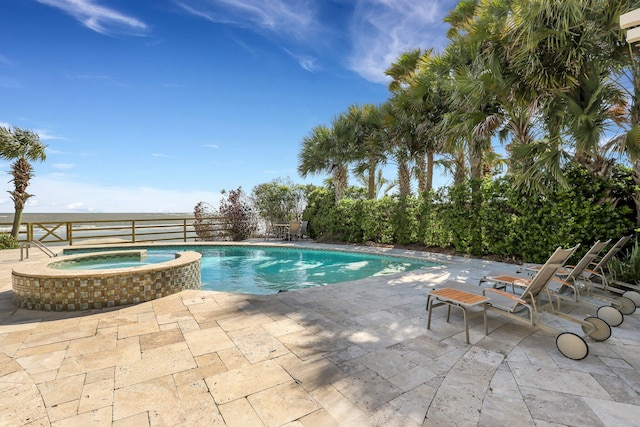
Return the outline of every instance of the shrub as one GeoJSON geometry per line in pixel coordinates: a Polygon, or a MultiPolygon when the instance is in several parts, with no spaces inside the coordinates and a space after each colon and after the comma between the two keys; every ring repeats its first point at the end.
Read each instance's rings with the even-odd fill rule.
{"type": "Polygon", "coordinates": [[[306,200],[305,187],[301,185],[297,185],[289,180],[278,179],[273,181],[255,186],[252,191],[251,198],[253,205],[260,216],[266,220],[273,221],[287,222],[300,220],[306,205],[306,200]]]}
{"type": "Polygon", "coordinates": [[[228,234],[225,226],[220,217],[212,206],[205,202],[199,202],[194,209],[194,228],[197,236],[197,240],[205,241],[220,240],[225,239],[228,234]]]}
{"type": "Polygon", "coordinates": [[[640,246],[636,238],[636,240],[633,247],[625,252],[622,252],[620,256],[612,258],[609,264],[609,268],[615,279],[625,283],[636,284],[640,279],[640,246]]]}
{"type": "Polygon", "coordinates": [[[0,233],[0,249],[14,249],[18,247],[18,243],[16,239],[8,233],[0,233]]]}
{"type": "Polygon", "coordinates": [[[430,247],[452,248],[458,252],[475,255],[491,255],[537,263],[544,262],[558,246],[569,247],[581,242],[581,246],[574,256],[577,260],[597,240],[616,238],[632,231],[635,223],[635,213],[632,197],[634,186],[629,170],[618,168],[609,180],[591,175],[583,167],[567,166],[568,188],[549,189],[546,194],[527,195],[515,189],[513,178],[506,177],[474,183],[475,194],[470,181],[416,197],[384,197],[378,200],[368,200],[360,197],[346,198],[335,204],[332,193],[325,189],[317,189],[311,193],[303,218],[310,221],[313,237],[357,243],[368,242],[387,244],[420,244],[430,247]]]}
{"type": "Polygon", "coordinates": [[[231,235],[232,240],[237,241],[249,238],[257,229],[255,218],[252,212],[251,206],[246,199],[241,187],[237,189],[228,191],[224,190],[220,191],[223,196],[220,202],[219,212],[227,221],[231,235]]]}

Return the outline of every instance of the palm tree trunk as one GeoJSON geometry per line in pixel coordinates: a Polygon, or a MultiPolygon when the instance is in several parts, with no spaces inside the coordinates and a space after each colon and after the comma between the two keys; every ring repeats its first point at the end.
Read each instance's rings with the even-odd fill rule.
{"type": "Polygon", "coordinates": [[[335,203],[337,204],[344,196],[344,194],[348,185],[348,173],[347,168],[343,165],[335,165],[333,174],[335,193],[335,203]]]}
{"type": "MultiPolygon", "coordinates": [[[[471,208],[475,214],[479,213],[483,202],[481,187],[481,180],[483,177],[483,156],[484,152],[483,145],[484,141],[474,141],[475,143],[470,149],[470,161],[471,193],[471,208]]],[[[475,227],[471,229],[470,253],[473,255],[482,255],[482,237],[480,227],[475,227]]]]}
{"type": "Polygon", "coordinates": [[[12,227],[11,236],[15,239],[17,240],[20,226],[22,218],[23,209],[16,209],[14,214],[14,218],[12,227]]]}
{"type": "Polygon", "coordinates": [[[418,193],[424,193],[427,189],[428,185],[427,180],[428,180],[427,175],[428,174],[427,167],[427,163],[424,155],[418,154],[415,159],[416,165],[416,176],[418,183],[418,193]]]}
{"type": "Polygon", "coordinates": [[[399,194],[402,197],[408,197],[411,193],[411,180],[410,171],[408,165],[406,161],[400,161],[398,164],[398,172],[399,194]]]}
{"type": "Polygon", "coordinates": [[[24,158],[20,158],[13,163],[11,167],[12,171],[14,186],[14,190],[9,192],[11,197],[14,202],[15,210],[14,219],[11,233],[12,237],[16,239],[18,238],[19,228],[22,217],[22,213],[27,200],[33,196],[25,192],[30,180],[33,176],[32,168],[29,162],[24,158]]]}
{"type": "Polygon", "coordinates": [[[368,198],[372,200],[377,198],[376,197],[375,174],[377,169],[375,160],[371,159],[369,160],[368,177],[368,198]]]}
{"type": "Polygon", "coordinates": [[[459,150],[455,159],[454,181],[454,185],[461,184],[465,180],[467,176],[467,172],[465,164],[465,155],[464,150],[459,150]]]}
{"type": "Polygon", "coordinates": [[[426,183],[424,191],[429,192],[433,189],[433,185],[434,163],[434,153],[431,149],[427,153],[427,165],[425,175],[426,179],[426,183]]]}

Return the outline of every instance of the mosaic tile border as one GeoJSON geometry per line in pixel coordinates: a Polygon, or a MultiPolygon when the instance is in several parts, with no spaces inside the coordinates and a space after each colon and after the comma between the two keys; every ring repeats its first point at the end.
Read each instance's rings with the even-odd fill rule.
{"type": "Polygon", "coordinates": [[[141,257],[147,252],[143,250],[133,251],[114,251],[66,256],[37,262],[31,262],[14,268],[12,275],[13,299],[16,306],[23,309],[50,311],[75,311],[127,305],[153,300],[188,289],[201,289],[201,254],[195,251],[177,252],[174,260],[131,268],[91,270],[68,270],[51,268],[51,264],[70,262],[75,260],[100,257],[110,258],[141,257]]]}

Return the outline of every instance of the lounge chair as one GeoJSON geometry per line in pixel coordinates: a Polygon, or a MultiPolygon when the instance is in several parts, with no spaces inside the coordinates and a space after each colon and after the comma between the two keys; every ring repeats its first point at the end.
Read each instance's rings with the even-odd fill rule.
{"type": "MultiPolygon", "coordinates": [[[[610,240],[602,242],[597,240],[575,266],[567,266],[560,268],[556,274],[557,278],[551,281],[549,285],[550,291],[556,293],[559,298],[568,300],[595,308],[598,317],[606,321],[609,325],[614,327],[619,325],[623,322],[624,318],[623,314],[630,314],[634,312],[636,308],[632,300],[625,297],[618,297],[612,298],[606,295],[599,295],[592,292],[588,281],[584,276],[585,270],[605,247],[609,244],[610,240]],[[580,291],[582,289],[586,289],[591,296],[610,304],[610,306],[602,306],[585,300],[580,291]],[[566,295],[569,290],[571,295],[566,295]]],[[[536,272],[539,267],[530,267],[529,270],[536,272]]],[[[489,277],[486,281],[493,281],[489,277]]]]}
{"type": "MultiPolygon", "coordinates": [[[[627,242],[631,239],[632,235],[621,237],[615,245],[611,247],[609,251],[601,258],[596,262],[593,263],[593,267],[585,269],[583,276],[588,282],[590,289],[596,288],[619,294],[633,301],[636,307],[640,306],[640,286],[627,283],[615,280],[613,274],[608,267],[610,262],[613,258],[624,246],[627,242]]],[[[628,310],[632,310],[629,314],[634,312],[636,308],[627,307],[628,310]]]]}
{"type": "MultiPolygon", "coordinates": [[[[458,289],[466,292],[482,295],[488,298],[485,304],[486,309],[550,332],[556,335],[556,345],[559,351],[566,357],[576,360],[580,360],[586,357],[589,351],[588,345],[583,337],[568,331],[561,332],[537,321],[541,312],[547,312],[557,317],[579,324],[585,336],[597,341],[603,341],[609,338],[611,334],[611,328],[605,321],[596,317],[588,317],[582,320],[557,311],[554,307],[555,296],[548,290],[548,284],[554,278],[556,273],[576,249],[578,246],[568,249],[557,249],[532,279],[528,280],[520,296],[495,288],[483,288],[466,283],[448,282],[435,289],[446,288],[458,289]],[[542,295],[546,295],[546,301],[541,300],[542,295]]],[[[434,304],[428,299],[427,309],[434,304]]]]}

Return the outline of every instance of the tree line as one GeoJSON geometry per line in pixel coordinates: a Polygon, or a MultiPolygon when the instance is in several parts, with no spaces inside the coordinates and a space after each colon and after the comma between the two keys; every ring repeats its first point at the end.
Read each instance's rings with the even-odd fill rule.
{"type": "Polygon", "coordinates": [[[636,189],[632,196],[636,213],[636,225],[640,227],[640,74],[638,48],[627,44],[619,23],[619,16],[640,6],[638,1],[606,0],[500,0],[496,1],[460,1],[444,20],[449,25],[447,46],[440,52],[417,49],[403,53],[385,72],[390,78],[388,100],[380,105],[352,105],[325,124],[314,127],[303,140],[299,155],[298,172],[303,177],[313,174],[329,175],[336,203],[344,198],[351,174],[366,174],[368,199],[375,199],[379,167],[389,164],[397,167],[397,193],[401,197],[432,192],[436,166],[452,177],[453,186],[469,182],[473,209],[479,210],[483,202],[481,188],[483,180],[508,176],[512,185],[524,195],[540,195],[559,188],[569,188],[567,172],[574,163],[593,176],[611,180],[616,165],[629,166],[636,189]]]}

